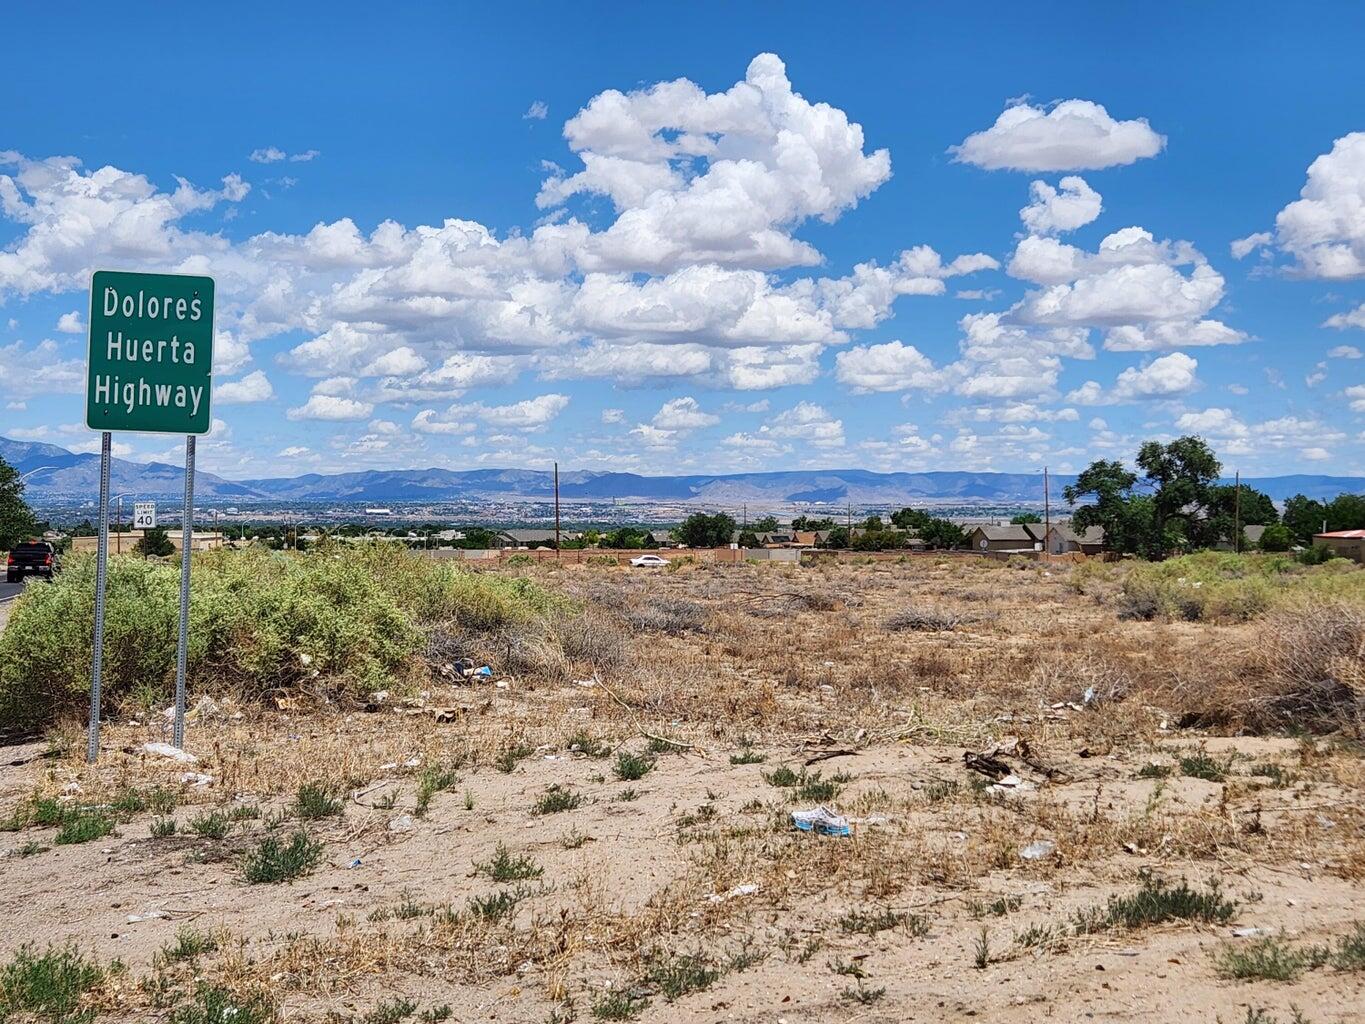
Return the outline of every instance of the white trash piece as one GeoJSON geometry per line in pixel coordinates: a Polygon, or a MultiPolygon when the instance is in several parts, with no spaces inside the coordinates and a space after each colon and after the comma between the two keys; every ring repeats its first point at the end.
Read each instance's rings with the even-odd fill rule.
{"type": "Polygon", "coordinates": [[[171,759],[183,763],[190,764],[197,763],[198,757],[182,749],[165,742],[149,742],[142,745],[144,752],[171,759]]]}
{"type": "Polygon", "coordinates": [[[721,903],[729,899],[753,895],[761,890],[757,883],[744,883],[734,887],[726,893],[708,893],[705,898],[712,903],[721,903]]]}
{"type": "Polygon", "coordinates": [[[1057,846],[1055,842],[1050,840],[1037,840],[1023,848],[1020,852],[1020,857],[1025,860],[1040,860],[1050,856],[1056,852],[1057,846]]]}
{"type": "Polygon", "coordinates": [[[800,810],[792,812],[791,819],[796,828],[818,834],[846,837],[852,834],[848,819],[823,806],[818,806],[808,810],[800,810]]]}

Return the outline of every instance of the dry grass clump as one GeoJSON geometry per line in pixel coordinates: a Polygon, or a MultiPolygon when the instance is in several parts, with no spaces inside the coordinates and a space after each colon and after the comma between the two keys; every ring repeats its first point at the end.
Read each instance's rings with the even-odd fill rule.
{"type": "Polygon", "coordinates": [[[1290,729],[1322,733],[1345,730],[1359,735],[1365,711],[1365,609],[1342,600],[1305,597],[1274,609],[1234,638],[1218,638],[1208,659],[1181,665],[1168,699],[1183,724],[1259,733],[1290,729]]]}
{"type": "Polygon", "coordinates": [[[909,608],[895,613],[885,620],[884,628],[891,632],[908,631],[949,631],[955,629],[963,618],[957,614],[940,608],[909,608]]]}
{"type": "Polygon", "coordinates": [[[1359,731],[1365,704],[1365,609],[1336,600],[1309,599],[1294,606],[1277,609],[1262,622],[1260,631],[1263,641],[1253,652],[1259,656],[1266,691],[1249,697],[1244,715],[1248,727],[1261,730],[1291,726],[1320,732],[1349,727],[1359,731]]]}
{"type": "Polygon", "coordinates": [[[690,600],[666,596],[646,598],[626,613],[627,622],[635,629],[676,635],[691,631],[701,631],[705,625],[706,613],[702,605],[690,600]]]}

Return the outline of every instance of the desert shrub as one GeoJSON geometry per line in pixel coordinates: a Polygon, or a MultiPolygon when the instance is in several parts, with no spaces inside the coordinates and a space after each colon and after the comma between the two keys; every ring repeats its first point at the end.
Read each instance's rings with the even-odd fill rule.
{"type": "Polygon", "coordinates": [[[1147,873],[1141,873],[1137,890],[1129,894],[1111,896],[1105,906],[1087,908],[1074,914],[1076,934],[1089,934],[1109,929],[1133,929],[1161,924],[1173,920],[1192,920],[1207,923],[1225,924],[1236,914],[1236,903],[1223,896],[1216,880],[1212,881],[1203,890],[1192,888],[1184,878],[1178,885],[1172,885],[1147,873]]]}
{"type": "MultiPolygon", "coordinates": [[[[567,606],[530,580],[510,579],[432,561],[386,544],[338,550],[329,544],[299,555],[257,548],[196,554],[192,579],[189,660],[190,688],[230,687],[247,697],[316,679],[358,696],[390,685],[422,647],[422,625],[438,621],[455,622],[463,629],[485,631],[523,626],[567,606]]],[[[73,558],[52,585],[29,588],[18,602],[0,639],[0,724],[41,724],[63,709],[82,705],[88,690],[93,615],[94,557],[73,558]]],[[[111,559],[107,587],[103,687],[114,703],[144,686],[167,696],[174,671],[179,577],[177,567],[129,557],[111,559]]]]}
{"type": "Polygon", "coordinates": [[[628,651],[628,637],[617,621],[599,612],[585,611],[578,614],[565,614],[552,618],[552,627],[564,654],[569,659],[586,661],[600,668],[617,666],[625,661],[628,651]]]}
{"type": "Polygon", "coordinates": [[[1134,619],[1164,618],[1216,622],[1237,622],[1250,620],[1285,602],[1307,595],[1338,598],[1365,603],[1365,575],[1349,563],[1339,568],[1334,563],[1307,570],[1286,554],[1239,554],[1205,551],[1157,563],[1139,563],[1129,567],[1116,601],[1120,617],[1134,619]]]}
{"type": "Polygon", "coordinates": [[[20,947],[10,962],[0,969],[0,1021],[27,1019],[74,1023],[93,1019],[94,1013],[81,1007],[82,996],[104,982],[106,970],[87,958],[74,946],[59,947],[51,946],[41,954],[28,944],[20,947]]]}
{"type": "Polygon", "coordinates": [[[1321,544],[1315,544],[1297,553],[1296,560],[1301,564],[1312,566],[1326,563],[1334,557],[1334,553],[1329,546],[1321,544]]]}
{"type": "Polygon", "coordinates": [[[627,619],[632,627],[641,630],[675,634],[702,629],[706,616],[705,609],[695,602],[673,597],[649,597],[627,612],[627,619]]]}
{"type": "Polygon", "coordinates": [[[954,629],[961,621],[959,616],[946,610],[930,608],[911,608],[894,613],[885,622],[885,628],[890,631],[948,631],[954,629]]]}
{"type": "Polygon", "coordinates": [[[324,848],[322,843],[313,841],[303,829],[296,830],[287,844],[272,836],[261,839],[255,849],[247,853],[242,862],[243,878],[250,884],[263,884],[289,882],[296,878],[309,874],[322,858],[324,848]]]}
{"type": "Polygon", "coordinates": [[[1365,666],[1365,608],[1344,601],[1311,597],[1273,611],[1261,624],[1261,640],[1252,653],[1252,666],[1259,683],[1244,688],[1242,715],[1245,725],[1257,731],[1290,727],[1322,732],[1358,724],[1365,709],[1365,666]]]}

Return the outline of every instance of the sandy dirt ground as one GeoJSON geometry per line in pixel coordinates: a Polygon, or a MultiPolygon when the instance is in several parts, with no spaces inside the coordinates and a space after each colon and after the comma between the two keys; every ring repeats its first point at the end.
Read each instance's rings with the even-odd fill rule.
{"type": "Polygon", "coordinates": [[[360,709],[309,701],[264,710],[215,693],[191,720],[186,745],[198,761],[183,765],[142,748],[165,737],[161,715],[109,722],[98,768],[86,768],[78,725],[0,751],[0,815],[43,798],[112,804],[113,833],[82,843],[58,843],[58,829],[33,822],[0,836],[0,961],[26,944],[73,943],[94,958],[127,966],[94,1000],[101,1020],[167,1020],[198,983],[265,997],[283,1020],[638,1021],[738,1022],[897,1021],[1353,1022],[1365,1020],[1365,969],[1306,961],[1285,980],[1235,978],[1229,965],[1253,949],[1334,949],[1365,916],[1362,747],[1348,736],[1219,735],[1179,727],[1169,676],[1200,671],[1201,658],[1252,642],[1245,628],[1120,621],[1102,595],[1055,572],[915,561],[806,571],[755,565],[649,574],[584,566],[543,576],[600,618],[601,658],[497,672],[488,683],[428,686],[360,709]],[[288,883],[249,884],[243,866],[264,840],[288,841],[300,828],[322,846],[317,868],[288,883]],[[1112,900],[1183,883],[1224,911],[1145,922],[1107,914],[1112,900]],[[848,838],[794,830],[789,812],[821,803],[850,820],[848,838]],[[302,821],[297,786],[315,780],[337,793],[338,812],[302,821]],[[218,949],[180,960],[166,953],[187,931],[215,937],[218,949]],[[939,628],[890,628],[910,606],[940,615],[939,628]],[[221,838],[207,824],[212,813],[234,818],[221,838]]]}

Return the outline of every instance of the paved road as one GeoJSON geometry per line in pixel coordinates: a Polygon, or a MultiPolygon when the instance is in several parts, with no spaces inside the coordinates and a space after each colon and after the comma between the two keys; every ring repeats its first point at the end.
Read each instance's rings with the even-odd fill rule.
{"type": "Polygon", "coordinates": [[[23,582],[11,583],[0,582],[0,604],[18,596],[24,586],[23,582]]]}

